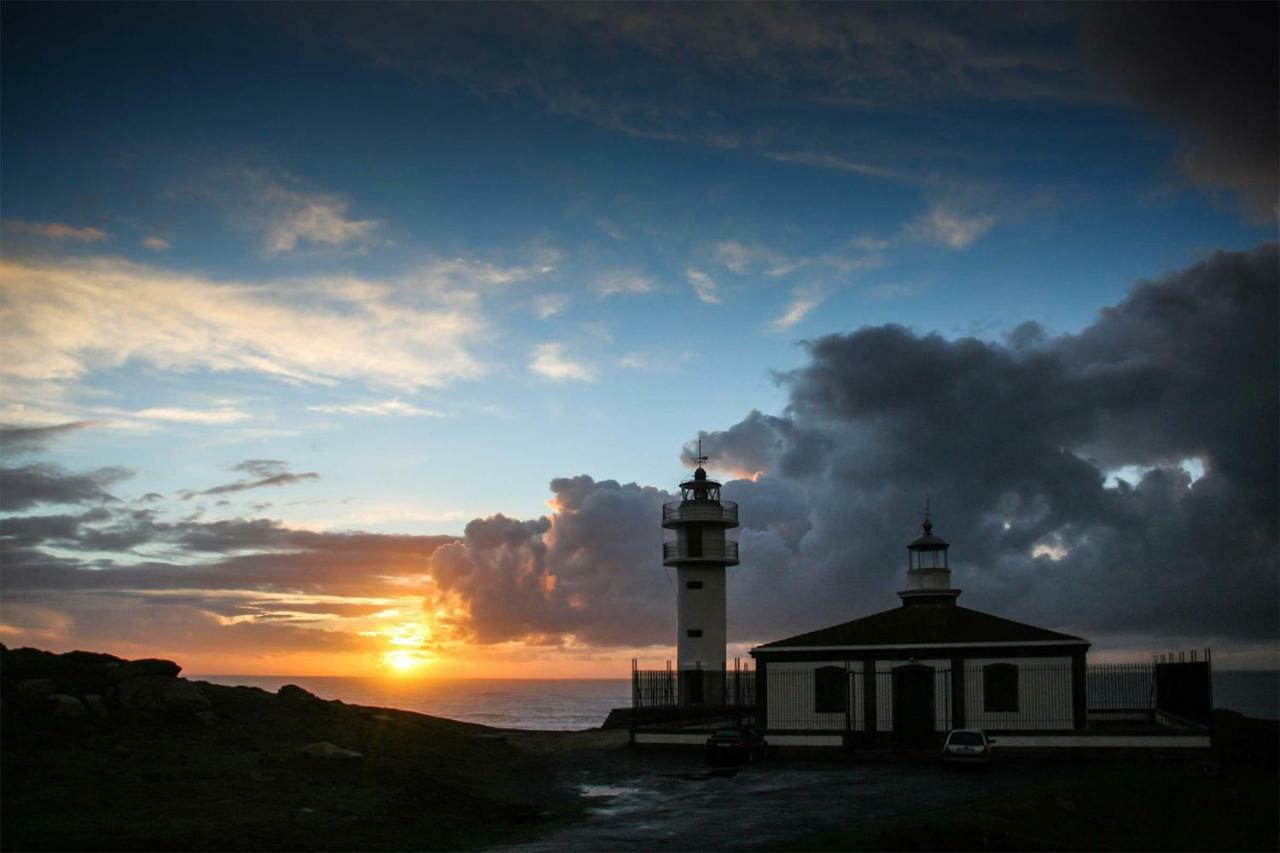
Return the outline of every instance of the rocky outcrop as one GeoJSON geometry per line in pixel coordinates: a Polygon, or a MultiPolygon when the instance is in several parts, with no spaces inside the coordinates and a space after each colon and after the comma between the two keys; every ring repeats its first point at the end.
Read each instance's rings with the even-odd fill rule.
{"type": "Polygon", "coordinates": [[[65,694],[54,694],[46,697],[46,701],[51,708],[54,717],[60,719],[80,719],[88,716],[88,711],[83,703],[78,698],[65,694]]]}
{"type": "Polygon", "coordinates": [[[124,660],[110,655],[77,651],[61,654],[26,648],[11,650],[0,645],[0,671],[4,699],[32,714],[62,720],[107,718],[118,713],[146,713],[183,717],[210,710],[210,700],[197,684],[178,677],[181,667],[175,662],[159,659],[124,660]]]}
{"type": "Polygon", "coordinates": [[[111,682],[118,684],[125,681],[146,676],[156,676],[170,678],[176,677],[181,671],[181,666],[172,661],[157,659],[141,659],[126,662],[112,669],[110,673],[111,682]]]}
{"type": "Polygon", "coordinates": [[[27,703],[31,703],[41,700],[57,692],[57,684],[52,678],[29,678],[18,682],[15,689],[18,700],[27,703]]]}
{"type": "Polygon", "coordinates": [[[283,700],[297,704],[309,704],[319,702],[324,702],[320,698],[301,687],[291,684],[287,684],[280,687],[277,691],[277,695],[283,700]]]}
{"type": "Polygon", "coordinates": [[[145,674],[129,678],[120,682],[116,691],[117,702],[125,709],[173,712],[192,712],[209,708],[210,703],[197,686],[189,681],[166,675],[145,674]]]}
{"type": "Polygon", "coordinates": [[[326,761],[351,761],[363,759],[363,755],[356,751],[339,747],[332,743],[325,741],[321,741],[306,745],[299,750],[301,754],[310,759],[326,761]]]}

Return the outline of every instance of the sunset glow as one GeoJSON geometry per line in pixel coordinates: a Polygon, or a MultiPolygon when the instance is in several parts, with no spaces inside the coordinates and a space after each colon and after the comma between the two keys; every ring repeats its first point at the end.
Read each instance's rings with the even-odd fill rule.
{"type": "Polygon", "coordinates": [[[412,674],[431,662],[429,656],[419,651],[411,650],[394,650],[386,652],[383,656],[383,660],[393,673],[400,674],[412,674]]]}

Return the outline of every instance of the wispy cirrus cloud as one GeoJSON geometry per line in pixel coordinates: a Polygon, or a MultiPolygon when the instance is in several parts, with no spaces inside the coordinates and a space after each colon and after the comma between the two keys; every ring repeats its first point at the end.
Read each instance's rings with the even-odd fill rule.
{"type": "Polygon", "coordinates": [[[255,236],[263,253],[268,256],[286,256],[304,251],[364,249],[384,239],[381,234],[384,224],[381,220],[352,216],[352,202],[343,194],[315,188],[297,177],[281,170],[258,165],[231,164],[222,166],[177,188],[174,195],[210,203],[223,210],[232,225],[255,236]]]}
{"type": "Polygon", "coordinates": [[[150,420],[176,423],[213,425],[234,423],[249,418],[249,414],[237,409],[226,407],[211,409],[198,409],[175,407],[154,407],[131,412],[132,417],[150,420]]]}
{"type": "Polygon", "coordinates": [[[718,294],[716,282],[707,273],[691,267],[685,270],[686,276],[694,290],[695,294],[700,301],[710,304],[720,304],[722,301],[718,294]]]}
{"type": "Polygon", "coordinates": [[[541,295],[535,298],[533,303],[534,311],[538,318],[545,320],[564,312],[570,303],[570,298],[567,294],[559,293],[541,295]]]}
{"type": "Polygon", "coordinates": [[[648,277],[633,271],[617,271],[603,274],[595,278],[592,285],[597,294],[602,298],[618,295],[636,295],[651,292],[654,288],[654,282],[648,277]]]}
{"type": "Polygon", "coordinates": [[[169,240],[156,236],[151,236],[146,238],[142,241],[142,245],[149,250],[157,252],[163,252],[171,249],[172,245],[169,240]]]}
{"type": "Polygon", "coordinates": [[[277,185],[268,186],[264,195],[267,205],[272,208],[271,221],[264,236],[264,248],[270,254],[290,253],[301,246],[309,245],[336,247],[369,242],[382,223],[371,219],[359,220],[348,217],[349,203],[342,197],[330,194],[300,192],[277,185]]]}
{"type": "Polygon", "coordinates": [[[768,152],[764,156],[777,161],[826,169],[888,180],[914,183],[921,182],[921,177],[917,174],[850,159],[824,151],[809,151],[801,150],[792,152],[768,152]]]}
{"type": "Polygon", "coordinates": [[[591,382],[597,380],[598,370],[585,363],[566,356],[564,345],[558,342],[550,342],[538,345],[534,348],[529,366],[531,371],[554,381],[582,381],[591,382]]]}
{"type": "Polygon", "coordinates": [[[0,262],[0,305],[5,313],[5,333],[0,343],[0,373],[30,381],[71,380],[133,360],[168,370],[245,371],[293,382],[329,384],[342,379],[357,379],[376,385],[405,388],[435,387],[482,375],[485,369],[468,348],[486,327],[475,301],[449,292],[401,295],[395,285],[358,280],[281,282],[266,284],[223,282],[112,258],[91,258],[52,262],[0,262]]]}
{"type": "Polygon", "coordinates": [[[309,411],[340,414],[384,416],[417,417],[444,417],[439,411],[422,408],[397,399],[373,403],[359,403],[312,405],[307,407],[309,411]]]}
{"type": "Polygon", "coordinates": [[[81,242],[101,242],[108,239],[108,233],[99,227],[79,227],[53,222],[32,222],[20,220],[5,220],[4,224],[10,228],[54,240],[71,240],[81,242]]]}
{"type": "Polygon", "coordinates": [[[954,250],[963,250],[981,238],[997,224],[997,216],[968,213],[951,204],[941,202],[933,204],[928,211],[908,227],[909,233],[917,238],[949,247],[954,250]]]}
{"type": "Polygon", "coordinates": [[[712,251],[717,261],[734,273],[741,275],[758,272],[773,277],[782,277],[794,271],[801,264],[782,253],[766,246],[734,240],[725,240],[714,244],[712,251]]]}
{"type": "Polygon", "coordinates": [[[800,322],[822,303],[824,297],[815,291],[807,289],[801,289],[794,292],[791,300],[782,313],[772,323],[775,330],[782,331],[789,330],[800,322]]]}

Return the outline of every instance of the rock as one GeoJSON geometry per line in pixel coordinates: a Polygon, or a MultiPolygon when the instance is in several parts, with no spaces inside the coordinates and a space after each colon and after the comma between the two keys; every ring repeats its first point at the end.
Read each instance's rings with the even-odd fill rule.
{"type": "Polygon", "coordinates": [[[16,686],[17,697],[21,700],[27,702],[39,700],[52,695],[56,693],[57,686],[53,679],[47,678],[30,678],[19,682],[16,686]]]}
{"type": "Polygon", "coordinates": [[[209,710],[200,710],[195,712],[194,716],[196,720],[207,726],[212,726],[217,724],[219,720],[215,712],[209,710]]]}
{"type": "Polygon", "coordinates": [[[78,698],[65,694],[55,694],[44,697],[51,707],[53,716],[60,719],[79,719],[88,716],[88,711],[78,698]]]}
{"type": "Polygon", "coordinates": [[[120,705],[131,710],[150,710],[176,712],[206,710],[211,704],[197,686],[185,680],[163,675],[142,675],[120,682],[117,691],[117,697],[120,705]]]}
{"type": "Polygon", "coordinates": [[[181,666],[174,662],[160,659],[141,659],[127,662],[111,670],[110,675],[111,680],[117,683],[143,676],[162,676],[172,678],[176,677],[181,671],[181,666]]]}
{"type": "Polygon", "coordinates": [[[83,703],[90,712],[97,716],[104,717],[108,715],[109,711],[101,695],[97,694],[88,694],[83,697],[83,703]]]}
{"type": "Polygon", "coordinates": [[[329,742],[323,741],[310,744],[301,748],[300,752],[309,758],[321,760],[358,760],[364,757],[360,752],[339,747],[329,742]]]}
{"type": "Polygon", "coordinates": [[[300,703],[311,703],[323,701],[319,697],[296,685],[291,684],[287,684],[282,686],[278,689],[277,694],[281,699],[291,702],[300,703]]]}

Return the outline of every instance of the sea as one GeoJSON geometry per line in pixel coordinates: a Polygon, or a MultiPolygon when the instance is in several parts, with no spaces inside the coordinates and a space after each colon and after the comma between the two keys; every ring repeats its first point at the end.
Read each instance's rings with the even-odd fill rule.
{"type": "MultiPolygon", "coordinates": [[[[190,678],[228,685],[246,685],[273,692],[286,683],[297,685],[325,699],[338,699],[351,704],[395,708],[495,727],[537,730],[580,730],[600,727],[611,709],[630,705],[630,683],[628,679],[464,679],[285,676],[189,675],[190,678]]],[[[1265,719],[1280,719],[1280,671],[1217,671],[1213,673],[1214,707],[1237,711],[1247,716],[1265,719]]]]}

